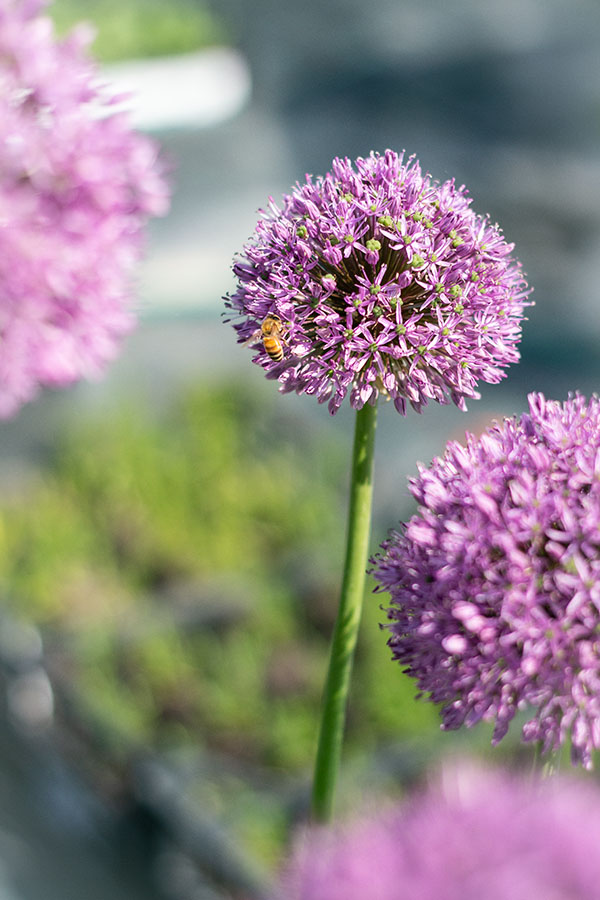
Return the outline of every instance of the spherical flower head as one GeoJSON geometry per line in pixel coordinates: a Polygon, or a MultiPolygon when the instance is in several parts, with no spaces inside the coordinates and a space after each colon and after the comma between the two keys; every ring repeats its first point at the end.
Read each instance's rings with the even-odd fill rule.
{"type": "Polygon", "coordinates": [[[523,313],[529,291],[520,266],[497,226],[472,212],[465,188],[448,181],[441,184],[422,173],[417,160],[388,151],[355,160],[335,158],[330,174],[297,184],[279,208],[272,199],[233,269],[239,284],[225,304],[232,313],[240,342],[254,343],[258,350],[253,360],[280,382],[281,390],[315,395],[335,413],[349,391],[351,405],[358,409],[383,393],[404,415],[407,401],[417,412],[431,399],[465,408],[465,398],[479,397],[475,387],[480,380],[496,384],[504,375],[504,368],[517,360],[523,313]],[[261,323],[274,315],[281,321],[282,359],[272,357],[261,341],[261,323]]]}
{"type": "Polygon", "coordinates": [[[50,19],[40,14],[43,3],[33,0],[4,0],[0,8],[0,417],[7,417],[35,395],[40,385],[60,385],[100,373],[134,320],[131,303],[133,269],[141,253],[143,232],[148,217],[166,212],[168,193],[153,142],[131,130],[124,115],[113,113],[114,99],[104,90],[86,48],[92,35],[81,28],[62,41],[56,40],[50,19]]]}
{"type": "Polygon", "coordinates": [[[479,438],[467,435],[466,447],[455,441],[411,482],[411,490],[421,508],[402,530],[392,534],[373,564],[379,590],[390,591],[387,626],[393,655],[433,701],[442,703],[443,727],[450,730],[482,720],[495,721],[494,744],[504,736],[517,709],[533,709],[534,717],[524,725],[523,739],[541,742],[544,750],[555,749],[570,738],[572,761],[591,768],[592,750],[600,747],[600,399],[573,395],[563,404],[533,393],[529,398],[530,413],[498,423],[479,438]]]}
{"type": "Polygon", "coordinates": [[[460,900],[595,900],[598,896],[600,861],[596,848],[600,835],[600,792],[597,787],[560,778],[534,784],[507,775],[469,768],[445,772],[441,780],[403,806],[390,808],[343,827],[307,831],[297,843],[281,883],[279,897],[283,900],[460,900]]]}

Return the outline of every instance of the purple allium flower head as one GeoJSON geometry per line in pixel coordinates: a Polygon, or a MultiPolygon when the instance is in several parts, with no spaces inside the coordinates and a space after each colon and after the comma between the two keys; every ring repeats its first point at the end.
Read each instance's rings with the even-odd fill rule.
{"type": "Polygon", "coordinates": [[[453,729],[482,720],[495,721],[493,743],[500,741],[518,709],[532,708],[535,716],[523,726],[523,739],[541,742],[545,751],[556,748],[570,737],[573,762],[591,768],[591,751],[600,747],[600,399],[573,395],[563,404],[533,393],[529,398],[530,413],[492,427],[479,438],[467,435],[466,447],[455,441],[410,483],[421,509],[400,532],[392,533],[374,563],[378,589],[391,593],[387,627],[393,655],[433,701],[442,703],[443,728],[453,729]]]}
{"type": "Polygon", "coordinates": [[[399,808],[391,808],[344,827],[307,831],[298,842],[281,883],[280,900],[421,900],[587,900],[596,900],[599,894],[600,862],[597,847],[600,836],[600,792],[596,786],[558,777],[534,784],[510,776],[467,767],[445,773],[440,782],[399,808]]]}
{"type": "Polygon", "coordinates": [[[407,400],[417,412],[431,399],[464,407],[466,398],[479,396],[475,388],[479,380],[496,384],[504,375],[504,366],[517,361],[523,311],[529,291],[520,267],[498,227],[473,212],[464,186],[457,188],[452,180],[439,184],[422,172],[417,160],[388,151],[355,160],[335,159],[326,177],[307,176],[278,207],[272,199],[233,269],[239,284],[225,304],[238,319],[234,326],[241,342],[252,342],[266,316],[277,315],[285,326],[284,360],[273,360],[260,345],[254,361],[280,382],[282,391],[313,394],[334,413],[349,390],[352,407],[359,408],[382,393],[404,414],[407,400]]]}
{"type": "Polygon", "coordinates": [[[124,114],[113,113],[114,99],[105,94],[86,48],[91,35],[82,27],[60,42],[54,36],[51,20],[41,14],[42,0],[2,0],[0,12],[0,417],[11,415],[43,385],[64,385],[82,377],[97,375],[115,352],[121,337],[130,329],[133,319],[130,302],[133,267],[140,255],[143,229],[149,216],[165,213],[169,196],[153,142],[131,130],[124,114]]]}

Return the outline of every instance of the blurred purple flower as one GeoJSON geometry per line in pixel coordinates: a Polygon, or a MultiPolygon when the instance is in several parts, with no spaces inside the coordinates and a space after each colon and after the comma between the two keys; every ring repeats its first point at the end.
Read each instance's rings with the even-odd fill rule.
{"type": "Polygon", "coordinates": [[[133,268],[140,255],[143,230],[149,216],[165,213],[169,195],[152,141],[131,131],[125,116],[111,111],[114,100],[104,92],[86,48],[91,35],[82,27],[60,42],[55,37],[50,19],[41,15],[42,0],[5,0],[0,7],[0,417],[7,417],[35,395],[40,385],[64,385],[80,378],[99,374],[133,323],[131,301],[133,268]]]}
{"type": "Polygon", "coordinates": [[[591,768],[591,751],[600,747],[600,399],[571,395],[564,405],[533,393],[529,398],[530,413],[492,427],[478,439],[467,434],[466,448],[455,441],[410,483],[421,509],[399,533],[393,533],[374,562],[378,589],[390,591],[389,642],[393,655],[433,701],[443,703],[442,716],[445,729],[469,726],[482,719],[495,721],[494,744],[505,734],[517,710],[533,706],[536,716],[522,728],[525,741],[541,741],[545,751],[560,746],[570,736],[572,760],[591,768]]]}
{"type": "Polygon", "coordinates": [[[286,329],[283,361],[272,360],[261,346],[253,360],[267,370],[268,377],[279,379],[282,391],[315,394],[334,414],[349,390],[352,407],[359,408],[382,393],[404,414],[407,400],[418,411],[431,399],[465,408],[465,398],[479,397],[475,387],[479,380],[496,384],[504,375],[504,366],[517,361],[523,311],[529,291],[520,266],[497,226],[472,212],[466,190],[450,181],[440,184],[422,174],[418,162],[389,151],[356,160],[334,159],[330,174],[297,185],[278,208],[272,200],[233,269],[239,284],[225,304],[239,320],[234,325],[240,341],[252,341],[266,316],[278,315],[286,329]]]}
{"type": "Polygon", "coordinates": [[[597,847],[600,836],[600,792],[597,786],[556,777],[537,784],[504,774],[464,767],[448,771],[437,784],[399,808],[391,808],[345,827],[313,829],[300,837],[283,879],[279,896],[288,900],[455,900],[596,900],[599,892],[600,862],[597,847]]]}

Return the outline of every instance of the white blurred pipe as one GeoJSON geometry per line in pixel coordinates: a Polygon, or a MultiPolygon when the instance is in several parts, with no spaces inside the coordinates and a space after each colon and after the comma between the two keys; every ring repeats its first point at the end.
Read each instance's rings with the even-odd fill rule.
{"type": "Polygon", "coordinates": [[[111,95],[125,93],[126,97],[113,108],[128,110],[134,126],[147,131],[154,131],[175,128],[202,128],[214,126],[233,117],[242,110],[249,100],[251,92],[251,80],[249,68],[243,56],[232,47],[213,47],[194,53],[142,60],[134,60],[105,66],[101,71],[111,95]]]}

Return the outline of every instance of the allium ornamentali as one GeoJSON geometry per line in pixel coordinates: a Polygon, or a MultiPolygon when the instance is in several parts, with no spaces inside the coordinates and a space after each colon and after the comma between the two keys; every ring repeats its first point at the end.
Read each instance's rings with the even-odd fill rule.
{"type": "Polygon", "coordinates": [[[113,100],[101,86],[99,76],[87,52],[90,34],[81,28],[62,41],[55,37],[50,19],[42,14],[43,0],[4,0],[0,7],[0,414],[8,417],[36,394],[40,385],[63,385],[99,373],[115,353],[121,338],[134,323],[131,302],[133,269],[140,255],[144,227],[149,217],[166,212],[168,194],[153,142],[132,131],[124,114],[112,113],[113,100]]]}
{"type": "Polygon", "coordinates": [[[534,900],[597,900],[600,881],[600,857],[596,849],[600,838],[600,791],[596,785],[557,777],[538,783],[467,766],[446,772],[438,782],[403,805],[390,808],[338,829],[314,829],[305,833],[297,843],[280,885],[278,900],[410,900],[534,900]]]}
{"type": "Polygon", "coordinates": [[[431,700],[442,703],[443,727],[450,730],[482,720],[495,722],[493,741],[501,740],[518,709],[533,713],[523,728],[523,740],[540,742],[546,752],[570,740],[572,760],[590,769],[593,750],[600,748],[600,400],[575,394],[562,404],[532,393],[528,413],[493,426],[479,438],[467,435],[466,446],[451,441],[445,452],[411,482],[411,490],[421,507],[404,528],[389,537],[373,564],[379,590],[390,592],[387,627],[393,656],[431,700]]]}
{"type": "Polygon", "coordinates": [[[278,207],[272,199],[234,266],[238,289],[226,300],[240,341],[255,345],[254,361],[265,369],[268,377],[279,380],[281,391],[313,394],[334,413],[349,391],[351,405],[358,409],[381,394],[392,399],[399,412],[405,413],[407,402],[418,411],[430,400],[454,403],[464,409],[465,399],[478,397],[477,382],[498,383],[508,365],[517,361],[522,319],[529,290],[520,266],[498,227],[473,211],[465,189],[449,181],[440,184],[422,172],[417,160],[388,151],[355,160],[335,158],[330,173],[297,184],[278,207]],[[271,357],[260,341],[261,324],[274,316],[281,320],[283,360],[271,357]]]}

